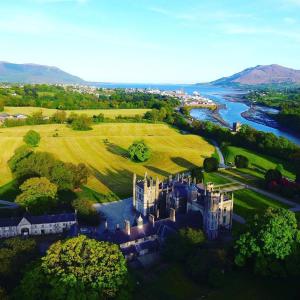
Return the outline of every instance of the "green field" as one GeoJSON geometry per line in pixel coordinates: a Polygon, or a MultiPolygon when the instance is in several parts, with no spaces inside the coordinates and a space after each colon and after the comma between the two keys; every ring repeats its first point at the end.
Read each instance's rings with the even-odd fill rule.
{"type": "Polygon", "coordinates": [[[217,172],[212,172],[214,173],[204,173],[204,183],[208,183],[211,182],[217,185],[219,185],[226,184],[231,182],[230,180],[221,176],[219,176],[217,172]]]}
{"type": "MultiPolygon", "coordinates": [[[[96,115],[102,113],[106,118],[110,118],[114,119],[116,117],[120,115],[126,117],[132,117],[136,115],[144,116],[143,115],[150,109],[87,109],[85,110],[66,110],[67,115],[68,114],[72,113],[70,112],[81,114],[86,114],[90,116],[96,115]]],[[[54,109],[51,109],[35,107],[5,107],[4,112],[10,114],[16,114],[21,113],[27,115],[29,115],[33,113],[33,112],[42,111],[44,116],[51,116],[58,110],[54,109]]]]}
{"type": "Polygon", "coordinates": [[[113,192],[119,197],[131,196],[132,186],[132,176],[134,172],[141,176],[146,172],[152,176],[162,178],[175,173],[183,171],[196,166],[201,166],[205,157],[210,157],[214,151],[214,147],[197,135],[184,135],[164,124],[124,123],[105,123],[103,124],[95,125],[91,131],[73,131],[65,125],[53,124],[49,125],[27,126],[0,129],[0,185],[8,183],[12,178],[7,162],[17,147],[23,144],[23,137],[29,129],[33,129],[40,133],[42,138],[40,145],[37,150],[52,152],[61,160],[77,163],[82,162],[91,168],[92,174],[88,182],[89,188],[103,194],[113,192]],[[152,157],[145,163],[135,163],[126,158],[126,150],[133,141],[139,139],[144,139],[152,150],[152,157]],[[59,137],[52,137],[57,133],[59,137]]]}
{"type": "Polygon", "coordinates": [[[270,198],[251,190],[245,189],[239,190],[234,192],[234,213],[235,213],[247,219],[255,214],[263,211],[269,207],[280,208],[278,207],[284,208],[288,208],[290,207],[270,198]]]}
{"type": "Polygon", "coordinates": [[[264,173],[269,169],[276,168],[277,164],[282,164],[284,168],[283,175],[292,179],[296,178],[295,177],[294,173],[290,170],[294,170],[292,165],[281,160],[276,158],[265,155],[255,153],[255,152],[238,147],[228,146],[223,151],[226,163],[230,162],[233,163],[235,155],[244,155],[249,159],[250,167],[249,169],[242,169],[242,171],[250,174],[257,177],[262,178],[264,177],[264,173]]]}

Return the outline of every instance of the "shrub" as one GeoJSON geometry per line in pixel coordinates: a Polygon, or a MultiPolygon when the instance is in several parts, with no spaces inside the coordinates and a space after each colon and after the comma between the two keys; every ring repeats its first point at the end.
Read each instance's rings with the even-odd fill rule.
{"type": "Polygon", "coordinates": [[[218,170],[218,168],[219,164],[217,159],[213,157],[209,157],[211,158],[205,158],[203,165],[205,171],[208,172],[213,172],[218,170]]]}
{"type": "Polygon", "coordinates": [[[73,207],[77,210],[79,221],[86,224],[93,225],[98,225],[100,221],[100,219],[99,215],[97,211],[93,206],[94,203],[90,200],[86,199],[76,199],[73,203],[73,207]]]}
{"type": "Polygon", "coordinates": [[[37,147],[39,143],[41,138],[39,133],[33,130],[31,130],[27,132],[23,139],[24,141],[28,146],[37,147]]]}
{"type": "Polygon", "coordinates": [[[150,157],[151,156],[151,152],[150,148],[146,145],[144,141],[140,140],[142,141],[136,141],[130,146],[128,150],[131,160],[141,162],[147,161],[150,157]]]}
{"type": "Polygon", "coordinates": [[[267,185],[273,182],[279,183],[282,179],[282,175],[281,172],[276,169],[270,169],[266,172],[265,177],[265,181],[267,185]]]}
{"type": "Polygon", "coordinates": [[[237,168],[248,168],[249,164],[249,161],[247,157],[242,155],[236,155],[235,158],[235,164],[237,168]]]}
{"type": "Polygon", "coordinates": [[[92,119],[88,116],[85,114],[76,115],[78,114],[72,114],[69,119],[71,124],[71,128],[74,130],[83,131],[91,130],[92,129],[91,127],[92,119]]]}

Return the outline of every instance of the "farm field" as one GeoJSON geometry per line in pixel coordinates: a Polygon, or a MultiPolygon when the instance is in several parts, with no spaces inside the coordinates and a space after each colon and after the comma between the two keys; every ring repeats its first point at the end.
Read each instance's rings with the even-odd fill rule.
{"type": "Polygon", "coordinates": [[[243,169],[243,171],[259,178],[264,178],[264,173],[269,169],[276,168],[277,164],[282,164],[284,168],[283,175],[294,180],[295,176],[292,171],[291,173],[292,167],[290,164],[284,162],[279,159],[272,157],[266,155],[258,154],[254,152],[240,147],[229,146],[224,149],[223,154],[224,154],[226,163],[232,162],[233,164],[235,155],[242,155],[246,156],[249,160],[249,169],[243,169]]]}
{"type": "Polygon", "coordinates": [[[17,147],[23,144],[23,137],[29,129],[33,129],[41,134],[41,142],[37,150],[51,152],[58,158],[62,160],[77,163],[82,162],[91,168],[92,174],[86,186],[102,194],[113,192],[120,198],[130,196],[132,189],[132,176],[134,172],[142,177],[146,171],[150,176],[162,178],[197,166],[201,166],[205,157],[210,157],[214,151],[214,147],[197,135],[184,135],[164,124],[124,123],[105,123],[103,124],[95,125],[91,131],[73,131],[65,125],[53,124],[49,125],[27,126],[0,129],[0,186],[8,183],[12,178],[7,162],[17,147]],[[145,140],[152,150],[152,157],[146,163],[135,163],[126,158],[126,150],[132,142],[141,139],[145,140]],[[53,137],[56,133],[59,137],[53,137]]]}
{"type": "MultiPolygon", "coordinates": [[[[136,115],[140,115],[143,116],[150,109],[88,109],[84,110],[66,110],[66,114],[70,114],[71,112],[81,114],[86,114],[90,116],[96,115],[102,113],[105,117],[114,119],[116,117],[120,115],[126,117],[132,117],[136,115]]],[[[5,113],[12,114],[16,114],[21,113],[27,115],[29,115],[33,113],[33,112],[42,111],[44,116],[51,116],[57,111],[56,109],[52,109],[36,107],[8,107],[6,106],[4,110],[5,113]]]]}

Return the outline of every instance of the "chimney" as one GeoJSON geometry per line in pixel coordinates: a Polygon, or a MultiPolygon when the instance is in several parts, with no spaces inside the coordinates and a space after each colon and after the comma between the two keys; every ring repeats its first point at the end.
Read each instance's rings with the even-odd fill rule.
{"type": "Polygon", "coordinates": [[[149,215],[149,223],[152,224],[153,228],[155,225],[155,219],[154,215],[150,214],[149,215]]]}
{"type": "Polygon", "coordinates": [[[159,219],[160,215],[159,210],[158,208],[156,211],[156,218],[159,219]]]}
{"type": "Polygon", "coordinates": [[[171,221],[176,222],[176,212],[174,208],[170,208],[170,217],[171,221]]]}
{"type": "Polygon", "coordinates": [[[137,220],[137,225],[139,229],[143,228],[143,220],[141,216],[141,214],[137,220]]]}
{"type": "Polygon", "coordinates": [[[108,223],[106,219],[104,225],[105,230],[108,230],[108,223]]]}
{"type": "Polygon", "coordinates": [[[131,228],[130,221],[129,220],[125,220],[125,231],[128,236],[132,235],[131,234],[131,228]]]}

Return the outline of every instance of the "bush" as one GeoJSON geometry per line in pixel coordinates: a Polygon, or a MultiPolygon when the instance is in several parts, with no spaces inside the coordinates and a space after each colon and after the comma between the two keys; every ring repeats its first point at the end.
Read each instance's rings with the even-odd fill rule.
{"type": "Polygon", "coordinates": [[[249,164],[249,161],[247,157],[242,155],[236,155],[235,158],[235,164],[237,168],[248,168],[249,164]]]}
{"type": "Polygon", "coordinates": [[[214,172],[218,170],[218,168],[219,164],[217,159],[213,157],[209,157],[211,158],[205,158],[203,165],[205,172],[214,172]]]}
{"type": "Polygon", "coordinates": [[[267,185],[273,182],[279,183],[282,179],[282,175],[281,172],[275,169],[270,169],[266,172],[265,177],[265,181],[267,185]]]}
{"type": "Polygon", "coordinates": [[[70,124],[71,122],[71,127],[73,130],[84,131],[90,130],[92,129],[91,127],[92,119],[88,116],[85,114],[81,114],[79,115],[75,114],[71,114],[69,120],[70,124]]]}
{"type": "Polygon", "coordinates": [[[23,139],[24,141],[28,146],[37,147],[39,143],[41,138],[39,133],[33,130],[31,130],[27,132],[23,139]]]}
{"type": "Polygon", "coordinates": [[[128,150],[131,160],[141,162],[147,161],[150,157],[151,156],[151,152],[150,148],[146,145],[144,141],[140,140],[142,141],[135,141],[128,149],[128,150]]]}

